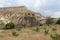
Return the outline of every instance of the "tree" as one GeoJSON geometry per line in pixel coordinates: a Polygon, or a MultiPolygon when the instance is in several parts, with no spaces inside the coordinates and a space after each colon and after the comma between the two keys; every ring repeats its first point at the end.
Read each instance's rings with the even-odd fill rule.
{"type": "Polygon", "coordinates": [[[56,23],[56,24],[60,24],[60,18],[59,18],[56,23]]]}
{"type": "Polygon", "coordinates": [[[46,24],[48,25],[54,23],[54,22],[53,18],[48,17],[46,20],[46,24]]]}

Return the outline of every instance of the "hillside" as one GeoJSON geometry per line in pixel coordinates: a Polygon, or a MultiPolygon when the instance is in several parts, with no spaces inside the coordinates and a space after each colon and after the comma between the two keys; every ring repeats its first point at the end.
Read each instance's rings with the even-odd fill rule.
{"type": "Polygon", "coordinates": [[[26,7],[25,6],[19,6],[19,7],[5,7],[5,8],[0,8],[0,25],[3,23],[3,24],[6,24],[6,23],[13,22],[16,26],[21,26],[22,25],[22,23],[27,22],[27,24],[29,27],[30,25],[38,25],[40,23],[40,20],[41,22],[44,23],[45,20],[47,18],[43,16],[40,13],[37,13],[30,10],[26,7]],[[34,20],[35,20],[34,22],[31,23],[32,19],[33,16],[35,19],[34,20]],[[27,19],[28,21],[25,21],[25,19],[24,18],[27,17],[27,19]],[[36,20],[35,19],[36,19],[36,20]],[[43,22],[42,21],[43,21],[43,22]],[[39,23],[38,23],[39,22],[39,23]],[[35,24],[34,24],[35,23],[35,24]]]}

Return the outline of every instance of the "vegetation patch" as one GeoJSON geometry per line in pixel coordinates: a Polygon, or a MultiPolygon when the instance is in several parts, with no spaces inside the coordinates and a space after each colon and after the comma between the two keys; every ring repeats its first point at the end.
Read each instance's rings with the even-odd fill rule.
{"type": "Polygon", "coordinates": [[[54,23],[53,18],[48,17],[46,20],[46,24],[49,25],[54,23]]]}
{"type": "Polygon", "coordinates": [[[39,32],[40,28],[39,30],[39,27],[35,27],[37,28],[33,29],[34,31],[39,32]]]}
{"type": "Polygon", "coordinates": [[[5,25],[5,29],[13,29],[15,27],[14,23],[8,23],[5,25]]]}
{"type": "Polygon", "coordinates": [[[12,34],[14,36],[18,36],[19,34],[15,31],[13,31],[12,34]]]}
{"type": "Polygon", "coordinates": [[[56,24],[60,24],[60,18],[59,18],[56,23],[56,24]]]}
{"type": "Polygon", "coordinates": [[[50,35],[50,37],[54,40],[60,40],[60,33],[59,35],[57,34],[53,35],[50,35]]]}
{"type": "Polygon", "coordinates": [[[52,31],[56,31],[57,29],[56,28],[52,28],[52,31]]]}
{"type": "Polygon", "coordinates": [[[22,30],[22,28],[18,28],[15,30],[20,31],[22,30]]]}
{"type": "Polygon", "coordinates": [[[45,30],[44,32],[46,36],[47,35],[49,30],[45,30]]]}

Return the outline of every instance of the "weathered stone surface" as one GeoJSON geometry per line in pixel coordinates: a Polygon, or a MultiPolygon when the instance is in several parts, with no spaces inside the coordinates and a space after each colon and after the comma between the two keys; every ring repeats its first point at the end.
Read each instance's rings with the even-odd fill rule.
{"type": "Polygon", "coordinates": [[[21,27],[22,24],[23,24],[24,22],[27,22],[27,24],[26,24],[27,26],[32,26],[32,25],[34,26],[34,25],[38,25],[38,23],[41,23],[42,22],[42,23],[45,23],[45,19],[47,18],[43,16],[40,13],[37,13],[30,10],[27,7],[24,6],[19,6],[19,7],[5,7],[5,8],[0,8],[0,20],[2,20],[2,21],[5,25],[6,23],[13,22],[16,25],[16,27],[21,27]],[[26,20],[25,18],[27,18],[26,20]],[[42,21],[43,21],[43,22],[42,21]]]}

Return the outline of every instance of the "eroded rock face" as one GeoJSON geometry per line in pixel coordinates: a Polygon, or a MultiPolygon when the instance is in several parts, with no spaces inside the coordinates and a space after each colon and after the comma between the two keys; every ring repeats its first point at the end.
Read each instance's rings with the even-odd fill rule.
{"type": "MultiPolygon", "coordinates": [[[[44,20],[45,22],[46,17],[42,16],[40,13],[36,13],[31,11],[26,7],[25,6],[22,6],[18,7],[10,7],[0,8],[0,20],[2,20],[4,24],[11,22],[13,22],[16,26],[17,27],[21,27],[21,26],[24,22],[28,23],[25,25],[29,26],[33,26],[31,25],[34,24],[33,27],[36,23],[36,26],[39,22],[42,23],[40,21],[44,20]],[[25,19],[26,18],[28,19],[25,19]],[[33,21],[33,22],[32,23],[32,21],[33,21]]],[[[43,23],[44,23],[44,22],[43,21],[43,23]]]]}

